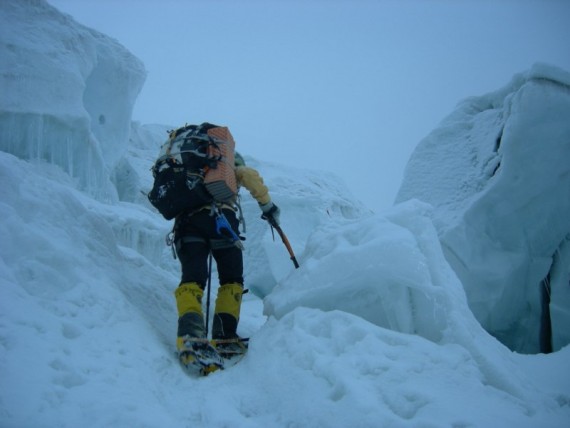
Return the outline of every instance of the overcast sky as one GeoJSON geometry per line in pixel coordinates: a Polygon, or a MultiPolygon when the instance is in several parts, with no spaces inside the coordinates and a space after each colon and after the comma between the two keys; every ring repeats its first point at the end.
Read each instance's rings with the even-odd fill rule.
{"type": "Polygon", "coordinates": [[[570,70],[570,0],[466,1],[456,0],[394,1],[278,1],[68,0],[48,0],[52,5],[74,17],[79,22],[115,38],[143,61],[149,74],[134,111],[133,120],[177,126],[205,121],[230,126],[240,152],[266,161],[336,172],[359,199],[376,211],[392,205],[408,159],[415,146],[465,97],[491,92],[507,84],[515,73],[525,71],[535,62],[546,62],[570,70]]]}

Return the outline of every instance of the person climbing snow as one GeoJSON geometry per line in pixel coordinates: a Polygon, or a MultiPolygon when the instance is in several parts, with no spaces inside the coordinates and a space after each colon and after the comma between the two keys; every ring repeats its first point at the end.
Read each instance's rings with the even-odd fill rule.
{"type": "Polygon", "coordinates": [[[149,201],[168,219],[175,218],[173,233],[170,238],[181,265],[181,280],[174,294],[178,313],[177,348],[181,363],[186,367],[197,367],[206,373],[224,366],[221,356],[227,356],[245,351],[245,345],[237,333],[244,287],[242,241],[239,230],[237,195],[240,187],[245,187],[258,203],[264,219],[273,227],[279,227],[280,210],[271,199],[268,189],[258,171],[246,165],[242,156],[233,149],[234,142],[228,129],[205,123],[198,126],[192,124],[171,132],[169,139],[163,146],[158,160],[153,168],[155,179],[153,190],[149,194],[149,201]],[[208,338],[207,319],[203,316],[202,301],[205,290],[211,279],[211,258],[217,263],[219,286],[214,308],[211,343],[208,338]],[[225,173],[228,191],[223,183],[224,191],[220,191],[220,182],[209,188],[205,182],[207,170],[225,173]],[[227,159],[232,159],[232,165],[222,165],[227,159]],[[211,135],[223,135],[224,139],[215,138],[211,135]],[[217,198],[216,192],[225,195],[217,198]]]}
{"type": "MultiPolygon", "coordinates": [[[[232,241],[223,234],[228,233],[239,234],[239,222],[235,207],[227,203],[218,208],[208,204],[190,212],[185,212],[176,217],[174,230],[175,234],[174,241],[182,272],[181,282],[175,293],[179,317],[178,322],[177,347],[181,353],[194,338],[205,338],[206,333],[204,317],[202,311],[202,299],[208,275],[208,257],[211,252],[218,269],[219,288],[215,303],[212,330],[212,339],[220,341],[218,350],[243,346],[239,341],[226,341],[238,338],[237,329],[244,286],[243,271],[243,255],[240,247],[241,241],[232,241]],[[211,214],[213,209],[220,209],[227,222],[222,229],[222,234],[216,222],[216,216],[211,214]]],[[[246,166],[241,156],[236,153],[235,171],[238,185],[245,187],[257,201],[266,220],[279,224],[280,210],[272,201],[267,188],[258,172],[254,169],[246,166]]]]}

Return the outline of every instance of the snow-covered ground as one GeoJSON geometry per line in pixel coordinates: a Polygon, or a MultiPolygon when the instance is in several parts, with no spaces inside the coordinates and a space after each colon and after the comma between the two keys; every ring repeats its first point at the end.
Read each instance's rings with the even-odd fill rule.
{"type": "MultiPolygon", "coordinates": [[[[0,3],[1,31],[0,54],[21,52],[38,57],[26,74],[27,85],[13,85],[14,69],[1,67],[0,129],[11,124],[0,140],[0,427],[136,426],[140,427],[189,426],[221,427],[565,427],[570,419],[570,346],[548,355],[522,355],[512,352],[483,329],[470,310],[463,286],[447,261],[438,238],[437,208],[414,199],[375,215],[350,195],[340,179],[332,175],[246,158],[247,163],[259,169],[282,211],[282,224],[302,266],[295,270],[278,236],[274,241],[253,200],[245,193],[242,202],[247,223],[246,286],[252,291],[245,295],[239,332],[251,338],[249,354],[236,366],[203,378],[191,378],[180,369],[175,355],[176,313],[173,292],[179,282],[179,268],[163,240],[171,225],[154,212],[141,193],[150,187],[150,167],[168,127],[129,124],[132,93],[118,96],[121,109],[106,111],[105,120],[130,128],[130,140],[119,138],[113,142],[91,128],[103,125],[89,100],[72,90],[69,97],[86,103],[83,109],[72,103],[54,102],[34,111],[26,87],[36,88],[35,76],[44,72],[45,53],[71,30],[85,43],[94,33],[63,17],[42,1],[23,0],[0,3]],[[44,49],[28,50],[28,33],[19,28],[39,18],[53,38],[43,38],[44,49]],[[49,115],[59,127],[43,129],[34,142],[42,151],[20,151],[28,142],[27,129],[49,115]],[[98,164],[75,156],[74,145],[104,152],[98,164]],[[60,140],[61,128],[90,135],[89,139],[60,140]],[[108,187],[105,193],[94,191],[89,176],[95,176],[108,187]],[[6,43],[5,33],[19,34],[6,43]]],[[[112,41],[97,34],[98,43],[106,48],[106,64],[124,64],[129,83],[141,78],[140,65],[112,41]]],[[[86,58],[62,42],[60,53],[69,52],[54,70],[75,70],[86,58]]],[[[88,87],[79,80],[76,92],[88,87]]],[[[89,72],[73,74],[88,80],[89,72]]]]}

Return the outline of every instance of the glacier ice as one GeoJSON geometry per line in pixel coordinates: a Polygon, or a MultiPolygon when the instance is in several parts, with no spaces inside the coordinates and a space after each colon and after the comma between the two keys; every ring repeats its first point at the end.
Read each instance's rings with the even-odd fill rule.
{"type": "Polygon", "coordinates": [[[126,149],[130,130],[130,120],[135,100],[144,82],[146,74],[143,64],[116,41],[96,31],[76,23],[71,17],[62,14],[44,1],[21,0],[0,2],[0,11],[3,24],[0,28],[0,93],[0,149],[24,159],[41,159],[58,165],[77,180],[78,186],[101,200],[117,201],[117,192],[110,180],[113,169],[123,156],[126,149]]]}
{"type": "MultiPolygon", "coordinates": [[[[435,206],[434,218],[446,256],[464,285],[471,308],[484,327],[512,349],[523,352],[549,351],[550,344],[540,335],[543,312],[541,285],[552,269],[555,255],[559,265],[570,266],[563,250],[570,236],[570,74],[558,68],[539,63],[526,72],[515,76],[508,85],[492,93],[464,100],[438,127],[419,144],[409,161],[396,202],[417,198],[435,206]]],[[[568,343],[566,330],[570,319],[570,307],[553,292],[549,308],[557,308],[552,321],[552,339],[556,350],[568,343]]],[[[568,279],[559,275],[550,279],[554,290],[568,290],[568,279]]]]}

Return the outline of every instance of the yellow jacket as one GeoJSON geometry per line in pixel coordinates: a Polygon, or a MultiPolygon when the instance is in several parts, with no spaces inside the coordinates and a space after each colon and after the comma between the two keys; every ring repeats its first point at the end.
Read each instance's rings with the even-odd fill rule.
{"type": "Polygon", "coordinates": [[[261,176],[255,169],[245,166],[238,166],[236,169],[236,174],[238,186],[243,186],[249,191],[253,198],[257,200],[259,204],[264,205],[270,202],[271,200],[268,189],[265,185],[261,176]]]}

